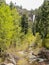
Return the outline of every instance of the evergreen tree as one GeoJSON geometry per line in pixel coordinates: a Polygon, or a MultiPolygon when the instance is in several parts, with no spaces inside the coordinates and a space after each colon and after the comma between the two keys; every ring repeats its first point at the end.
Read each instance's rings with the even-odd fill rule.
{"type": "Polygon", "coordinates": [[[22,33],[23,31],[26,35],[28,31],[28,19],[24,13],[21,18],[21,21],[22,33]]]}
{"type": "Polygon", "coordinates": [[[15,7],[12,1],[11,0],[10,5],[11,10],[15,7]]]}
{"type": "Polygon", "coordinates": [[[49,23],[49,2],[48,1],[44,1],[44,4],[42,5],[40,15],[39,13],[36,19],[37,20],[36,25],[36,32],[39,32],[42,38],[45,38],[46,37],[48,33],[49,23]]]}

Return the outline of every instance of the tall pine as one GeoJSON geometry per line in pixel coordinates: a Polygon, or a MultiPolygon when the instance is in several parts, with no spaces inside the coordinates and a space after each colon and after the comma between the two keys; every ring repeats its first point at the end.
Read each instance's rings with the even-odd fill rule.
{"type": "Polygon", "coordinates": [[[22,33],[23,31],[26,35],[28,31],[28,19],[24,13],[21,18],[21,21],[22,33]]]}
{"type": "Polygon", "coordinates": [[[45,38],[47,36],[49,27],[49,2],[48,1],[44,1],[44,3],[41,8],[41,11],[39,15],[36,20],[37,20],[36,25],[36,32],[39,32],[42,38],[45,38]]]}

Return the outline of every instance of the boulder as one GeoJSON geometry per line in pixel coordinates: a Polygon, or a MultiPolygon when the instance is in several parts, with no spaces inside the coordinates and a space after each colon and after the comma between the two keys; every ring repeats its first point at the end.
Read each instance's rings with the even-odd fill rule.
{"type": "Polygon", "coordinates": [[[5,64],[8,65],[15,65],[11,63],[7,63],[9,64],[5,64]]]}
{"type": "Polygon", "coordinates": [[[6,65],[6,63],[0,63],[0,65],[6,65]]]}
{"type": "Polygon", "coordinates": [[[14,64],[15,65],[16,65],[16,62],[14,58],[12,57],[11,59],[9,58],[6,60],[14,64]]]}
{"type": "Polygon", "coordinates": [[[0,65],[15,65],[11,63],[3,63],[1,64],[0,65]]]}
{"type": "Polygon", "coordinates": [[[49,50],[48,50],[44,48],[41,48],[43,49],[39,52],[38,56],[41,58],[49,60],[49,50]]]}

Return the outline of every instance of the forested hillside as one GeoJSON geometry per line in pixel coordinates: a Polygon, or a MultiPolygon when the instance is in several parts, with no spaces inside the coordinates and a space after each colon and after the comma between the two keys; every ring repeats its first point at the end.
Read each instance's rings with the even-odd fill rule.
{"type": "MultiPolygon", "coordinates": [[[[7,55],[5,53],[11,53],[12,54],[20,56],[21,59],[21,54],[18,54],[17,51],[26,51],[27,52],[27,54],[30,52],[33,51],[33,54],[38,55],[39,52],[40,52],[40,50],[44,48],[49,51],[49,2],[45,0],[42,6],[40,8],[33,11],[32,9],[31,11],[28,11],[24,9],[24,10],[22,9],[20,10],[20,8],[17,7],[17,6],[14,6],[14,4],[11,2],[10,5],[7,5],[6,2],[4,0],[0,0],[0,56],[1,58],[0,58],[0,62],[2,62],[3,60],[1,60],[5,58],[5,56],[4,55],[7,55]],[[32,18],[33,18],[33,15],[35,15],[35,18],[34,23],[32,18]],[[23,12],[21,10],[23,10],[23,12]]],[[[24,65],[31,65],[26,62],[26,59],[28,60],[29,59],[31,62],[33,61],[31,60],[28,57],[26,57],[27,55],[25,57],[25,60],[23,59],[23,62],[22,62],[22,59],[18,61],[18,65],[23,65],[23,63],[25,63],[26,62],[27,64],[24,64],[24,65]]],[[[32,65],[41,65],[39,64],[36,61],[35,64],[32,64],[32,65]]],[[[46,56],[46,59],[47,59],[47,56],[46,56]]],[[[48,59],[49,60],[49,58],[48,59]]],[[[49,57],[49,56],[48,56],[49,57]]],[[[17,65],[17,64],[16,64],[17,65]]],[[[44,64],[43,65],[44,65],[44,64]]],[[[46,65],[46,64],[45,64],[46,65]]]]}

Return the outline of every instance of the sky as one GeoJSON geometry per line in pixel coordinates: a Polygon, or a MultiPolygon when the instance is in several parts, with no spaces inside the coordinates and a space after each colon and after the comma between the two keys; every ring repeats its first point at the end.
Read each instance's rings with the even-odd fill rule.
{"type": "Polygon", "coordinates": [[[6,0],[6,3],[9,4],[10,2],[11,1],[14,3],[16,2],[16,5],[21,6],[23,7],[21,8],[24,8],[28,10],[34,9],[32,10],[34,10],[38,8],[43,4],[44,0],[10,0],[6,0]]]}

